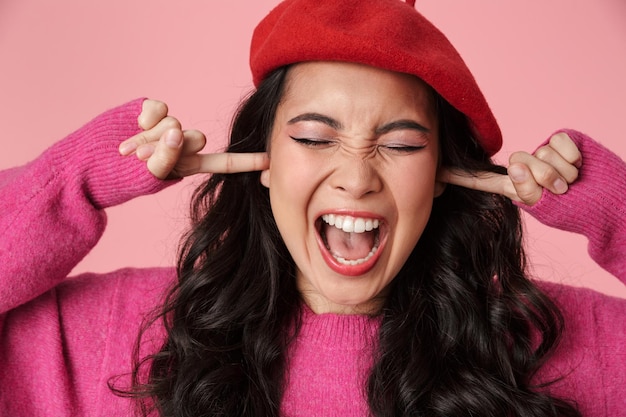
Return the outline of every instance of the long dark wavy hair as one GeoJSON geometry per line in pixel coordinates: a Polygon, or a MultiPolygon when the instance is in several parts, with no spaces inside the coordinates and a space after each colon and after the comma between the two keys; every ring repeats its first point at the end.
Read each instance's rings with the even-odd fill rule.
{"type": "MultiPolygon", "coordinates": [[[[519,210],[505,197],[449,185],[441,196],[436,198],[428,225],[405,265],[391,284],[391,290],[383,308],[378,347],[366,389],[373,416],[447,416],[499,417],[580,416],[573,406],[546,393],[543,386],[532,386],[531,379],[557,345],[564,323],[558,308],[526,277],[519,210]]],[[[287,371],[285,352],[298,331],[302,302],[295,283],[295,265],[279,234],[270,207],[268,190],[260,184],[258,172],[212,176],[194,192],[191,209],[192,226],[182,242],[177,269],[179,278],[156,318],[145,326],[163,325],[168,335],[159,352],[142,359],[137,354],[132,387],[126,394],[136,398],[143,414],[157,413],[162,416],[278,416],[287,371]]],[[[274,71],[241,105],[233,121],[228,152],[261,152],[266,150],[276,110],[283,94],[288,67],[274,71]]],[[[434,92],[436,97],[442,164],[463,169],[503,172],[503,168],[494,165],[474,138],[465,117],[434,92]]],[[[143,341],[140,335],[136,352],[143,341]]]]}

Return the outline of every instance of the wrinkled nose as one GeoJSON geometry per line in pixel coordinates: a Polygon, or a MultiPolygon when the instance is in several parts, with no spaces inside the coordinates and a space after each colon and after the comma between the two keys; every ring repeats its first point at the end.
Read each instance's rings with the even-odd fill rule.
{"type": "Polygon", "coordinates": [[[344,155],[335,161],[336,165],[331,178],[331,184],[333,188],[346,193],[352,198],[359,199],[367,195],[378,192],[382,189],[383,183],[377,168],[375,157],[369,156],[349,154],[350,155],[344,155]]]}

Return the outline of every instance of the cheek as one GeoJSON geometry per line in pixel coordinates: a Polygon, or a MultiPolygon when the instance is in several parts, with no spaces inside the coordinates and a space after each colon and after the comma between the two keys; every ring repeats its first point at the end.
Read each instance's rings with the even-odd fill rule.
{"type": "Polygon", "coordinates": [[[388,175],[386,182],[393,191],[398,209],[407,210],[417,209],[426,205],[431,205],[436,193],[437,182],[436,177],[437,164],[434,158],[423,158],[423,159],[408,163],[404,163],[394,168],[393,175],[388,175]]]}
{"type": "Polygon", "coordinates": [[[301,146],[286,139],[277,139],[272,151],[270,169],[270,194],[273,188],[277,196],[279,191],[288,199],[305,194],[311,193],[316,185],[319,181],[320,173],[323,168],[323,162],[314,157],[301,146]]]}
{"type": "Polygon", "coordinates": [[[316,190],[319,183],[319,168],[310,157],[306,157],[301,150],[287,143],[273,148],[271,157],[269,186],[270,200],[272,211],[280,232],[288,246],[292,245],[292,240],[298,239],[294,236],[302,236],[307,230],[307,217],[310,201],[316,190]]]}
{"type": "Polygon", "coordinates": [[[397,248],[400,257],[406,260],[413,248],[420,238],[430,216],[435,195],[436,181],[436,162],[422,160],[420,165],[405,166],[403,172],[395,177],[392,182],[387,183],[392,187],[392,192],[397,215],[396,234],[395,233],[397,248]]]}
{"type": "Polygon", "coordinates": [[[309,258],[308,239],[311,235],[311,226],[308,220],[310,212],[310,202],[320,182],[320,169],[315,164],[310,157],[306,157],[296,148],[288,146],[282,146],[273,148],[271,157],[269,190],[272,212],[280,234],[291,256],[297,265],[306,265],[309,258]]]}

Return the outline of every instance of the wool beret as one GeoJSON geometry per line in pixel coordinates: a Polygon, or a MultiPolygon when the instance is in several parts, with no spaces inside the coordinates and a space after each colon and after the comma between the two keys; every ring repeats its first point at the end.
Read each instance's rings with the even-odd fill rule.
{"type": "Polygon", "coordinates": [[[285,0],[273,9],[255,28],[251,44],[250,63],[254,82],[256,86],[275,69],[286,65],[308,61],[341,61],[359,63],[393,71],[412,74],[420,78],[428,84],[453,106],[467,116],[476,138],[488,154],[492,155],[500,149],[502,142],[501,132],[496,120],[473,76],[457,51],[442,32],[414,9],[412,0],[403,1],[399,0],[285,0]]]}

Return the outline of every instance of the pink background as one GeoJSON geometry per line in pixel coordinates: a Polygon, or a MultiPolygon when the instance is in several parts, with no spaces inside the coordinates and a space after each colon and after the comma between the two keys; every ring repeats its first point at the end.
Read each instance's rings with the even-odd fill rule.
{"type": "MultiPolygon", "coordinates": [[[[60,0],[53,2],[29,0],[1,0],[0,5],[0,122],[4,152],[0,152],[0,169],[24,163],[38,156],[45,148],[107,108],[142,95],[166,101],[185,126],[201,129],[208,135],[211,151],[223,146],[233,108],[251,86],[247,63],[248,43],[255,23],[275,5],[278,0],[260,0],[248,2],[198,1],[110,0],[106,2],[86,2],[82,0],[60,0]]],[[[420,0],[416,6],[448,35],[473,71],[500,122],[506,143],[498,158],[503,163],[511,151],[530,150],[557,128],[574,127],[591,135],[626,159],[626,142],[622,136],[626,106],[626,2],[622,0],[558,0],[521,2],[448,0],[420,0]]],[[[107,271],[126,266],[172,265],[180,232],[185,225],[186,201],[195,180],[189,180],[156,196],[144,197],[109,210],[109,226],[99,245],[74,271],[107,271]]],[[[587,256],[585,238],[549,229],[527,219],[527,243],[536,274],[543,278],[588,286],[610,294],[626,296],[626,288],[613,277],[599,269],[587,256]]]]}

